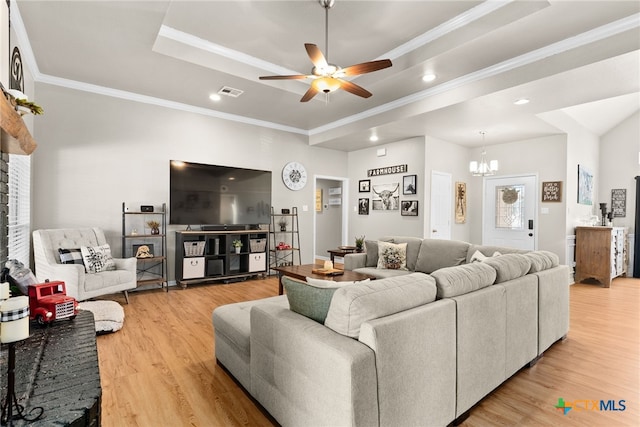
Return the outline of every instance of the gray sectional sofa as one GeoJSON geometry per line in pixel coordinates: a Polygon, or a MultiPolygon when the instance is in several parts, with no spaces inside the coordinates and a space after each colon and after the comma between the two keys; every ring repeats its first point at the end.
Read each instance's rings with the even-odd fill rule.
{"type": "MultiPolygon", "coordinates": [[[[536,361],[547,348],[567,334],[569,327],[569,267],[558,264],[558,256],[544,251],[527,252],[498,247],[477,246],[464,242],[392,236],[382,239],[399,244],[406,243],[406,270],[377,268],[376,242],[367,242],[367,253],[346,255],[345,268],[372,274],[380,279],[332,289],[324,324],[290,310],[287,295],[220,306],[213,313],[216,358],[261,405],[283,426],[352,426],[447,425],[466,416],[472,407],[521,368],[536,361]]],[[[307,286],[285,277],[284,287],[307,286]]]]}

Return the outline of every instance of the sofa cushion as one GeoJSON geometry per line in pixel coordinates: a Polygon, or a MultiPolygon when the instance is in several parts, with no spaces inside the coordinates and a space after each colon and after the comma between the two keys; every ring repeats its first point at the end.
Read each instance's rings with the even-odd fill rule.
{"type": "Polygon", "coordinates": [[[470,244],[466,242],[452,240],[434,239],[424,239],[421,244],[415,270],[426,273],[431,273],[439,269],[463,264],[466,262],[467,252],[470,244]]]}
{"type": "Polygon", "coordinates": [[[450,267],[442,268],[430,274],[435,280],[437,288],[437,296],[439,299],[452,297],[465,294],[491,285],[495,282],[496,276],[496,270],[492,267],[483,263],[471,263],[450,267]]]}
{"type": "Polygon", "coordinates": [[[366,274],[374,277],[380,279],[389,277],[393,277],[405,275],[412,273],[411,271],[407,270],[378,269],[377,267],[366,267],[360,268],[353,270],[354,271],[362,274],[366,274]]]}
{"type": "Polygon", "coordinates": [[[115,263],[112,257],[110,247],[107,243],[99,246],[81,246],[81,251],[84,265],[87,273],[98,273],[102,271],[112,271],[116,269],[115,263]]]}
{"type": "Polygon", "coordinates": [[[378,261],[377,268],[381,269],[402,270],[407,270],[407,243],[403,243],[399,244],[380,241],[378,244],[378,261]]]}
{"type": "Polygon", "coordinates": [[[552,268],[558,266],[559,262],[559,257],[554,253],[547,251],[532,251],[524,254],[531,262],[531,267],[528,273],[534,273],[552,268]]]}
{"type": "Polygon", "coordinates": [[[416,265],[421,245],[423,240],[422,238],[407,236],[384,236],[379,240],[386,241],[390,241],[397,244],[405,243],[407,244],[406,255],[406,259],[407,269],[411,271],[416,271],[416,265]]]}
{"type": "Polygon", "coordinates": [[[488,259],[482,263],[493,267],[496,271],[497,275],[495,283],[502,283],[528,274],[531,267],[531,260],[524,254],[519,254],[513,253],[511,254],[507,254],[497,257],[488,259]]]}
{"type": "MultiPolygon", "coordinates": [[[[354,284],[354,282],[343,282],[319,280],[311,278],[307,278],[307,283],[289,277],[283,276],[282,282],[285,289],[290,308],[293,311],[320,323],[324,323],[331,300],[335,291],[340,287],[354,284]]],[[[367,278],[366,282],[370,281],[367,278]]]]}
{"type": "Polygon", "coordinates": [[[393,239],[389,238],[385,239],[386,238],[382,238],[376,241],[372,240],[365,240],[365,251],[367,255],[366,263],[365,267],[377,267],[378,261],[378,242],[381,241],[393,242],[393,239]]]}
{"type": "Polygon", "coordinates": [[[434,301],[436,296],[436,289],[435,280],[426,274],[418,273],[412,273],[406,275],[376,280],[357,286],[348,286],[337,289],[333,295],[324,325],[340,334],[355,338],[359,336],[361,324],[366,321],[390,315],[434,301]]]}

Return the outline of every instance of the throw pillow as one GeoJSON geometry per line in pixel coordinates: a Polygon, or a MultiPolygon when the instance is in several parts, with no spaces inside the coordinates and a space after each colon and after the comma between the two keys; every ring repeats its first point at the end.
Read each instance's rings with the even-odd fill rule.
{"type": "Polygon", "coordinates": [[[488,257],[478,250],[476,250],[472,256],[470,260],[470,263],[475,262],[482,262],[488,259],[488,258],[495,257],[502,255],[499,251],[495,251],[491,257],[488,257]]]}
{"type": "Polygon", "coordinates": [[[93,247],[81,246],[81,252],[85,267],[86,273],[98,273],[102,271],[114,270],[116,269],[114,261],[111,254],[110,247],[107,243],[103,245],[93,247]]]}
{"type": "Polygon", "coordinates": [[[60,258],[60,262],[63,264],[83,264],[83,260],[81,250],[80,248],[72,249],[67,249],[59,248],[58,250],[60,258]]]}
{"type": "Polygon", "coordinates": [[[366,262],[366,267],[376,267],[378,263],[378,251],[379,253],[378,244],[379,241],[384,241],[393,243],[393,239],[382,239],[377,241],[371,240],[365,240],[365,251],[367,255],[366,262]]]}
{"type": "Polygon", "coordinates": [[[406,253],[407,243],[397,244],[379,241],[378,244],[378,260],[377,269],[407,270],[406,261],[406,253]]]}
{"type": "Polygon", "coordinates": [[[332,282],[330,283],[323,283],[311,284],[318,279],[307,278],[307,283],[284,276],[282,281],[289,303],[290,310],[309,318],[319,323],[324,324],[334,292],[340,287],[354,283],[352,282],[318,281],[319,282],[332,282]]]}

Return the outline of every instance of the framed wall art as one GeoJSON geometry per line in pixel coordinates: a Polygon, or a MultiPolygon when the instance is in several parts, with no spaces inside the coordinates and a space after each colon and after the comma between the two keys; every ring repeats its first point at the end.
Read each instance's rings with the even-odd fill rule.
{"type": "Polygon", "coordinates": [[[418,216],[418,201],[416,200],[403,200],[401,203],[401,216],[418,216]]]}
{"type": "Polygon", "coordinates": [[[359,183],[359,192],[370,192],[370,180],[360,180],[359,183]]]}
{"type": "Polygon", "coordinates": [[[372,210],[399,210],[399,197],[400,183],[392,183],[390,184],[383,184],[375,185],[371,188],[374,194],[372,197],[372,210]]]}
{"type": "Polygon", "coordinates": [[[466,219],[467,204],[466,189],[466,182],[455,182],[455,223],[460,224],[465,223],[466,219]]]}
{"type": "Polygon", "coordinates": [[[361,215],[369,215],[369,198],[361,198],[359,199],[358,208],[358,214],[361,215]]]}
{"type": "Polygon", "coordinates": [[[322,189],[316,189],[315,200],[315,208],[316,212],[322,212],[322,189]]]}
{"type": "Polygon", "coordinates": [[[417,190],[416,186],[417,176],[415,175],[405,175],[407,176],[403,176],[403,194],[406,195],[413,195],[417,194],[417,190]]]}
{"type": "Polygon", "coordinates": [[[611,202],[613,217],[626,217],[626,189],[611,189],[611,202]]]}
{"type": "Polygon", "coordinates": [[[562,181],[549,181],[542,183],[542,202],[562,202],[562,181]]]}
{"type": "Polygon", "coordinates": [[[593,175],[587,168],[582,165],[578,165],[578,193],[577,202],[580,204],[589,205],[593,205],[593,175]]]}

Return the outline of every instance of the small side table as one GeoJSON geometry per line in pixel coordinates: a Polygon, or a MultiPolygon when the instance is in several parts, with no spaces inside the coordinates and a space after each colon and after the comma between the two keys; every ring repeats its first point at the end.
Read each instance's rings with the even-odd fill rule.
{"type": "Polygon", "coordinates": [[[336,249],[332,249],[327,251],[330,255],[331,262],[333,263],[336,256],[340,257],[344,257],[346,254],[355,253],[356,251],[356,247],[341,247],[336,249]]]}

